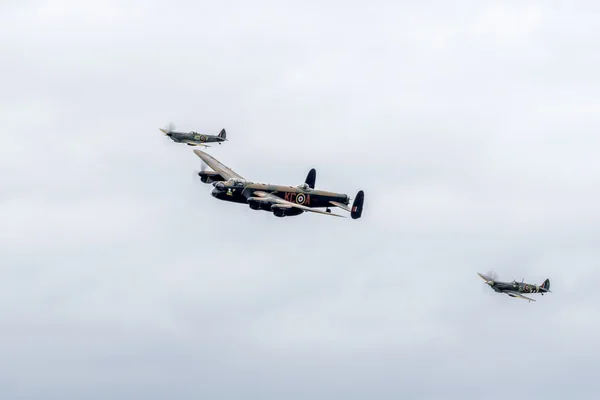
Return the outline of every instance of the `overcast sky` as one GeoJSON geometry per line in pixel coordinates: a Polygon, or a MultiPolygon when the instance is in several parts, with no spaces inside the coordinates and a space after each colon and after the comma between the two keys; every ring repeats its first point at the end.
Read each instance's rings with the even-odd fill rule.
{"type": "Polygon", "coordinates": [[[0,5],[0,399],[418,399],[595,398],[600,388],[597,376],[600,365],[600,133],[600,5],[596,2],[463,1],[281,2],[3,0],[0,5]],[[250,181],[300,185],[311,167],[317,168],[317,187],[349,194],[365,189],[365,208],[362,220],[336,219],[314,214],[285,218],[216,200],[194,174],[201,164],[190,147],[171,142],[158,129],[173,121],[180,129],[215,134],[225,127],[230,142],[208,151],[250,181]],[[530,303],[492,292],[475,273],[493,270],[504,280],[520,279],[539,284],[550,277],[553,292],[530,303]]]}

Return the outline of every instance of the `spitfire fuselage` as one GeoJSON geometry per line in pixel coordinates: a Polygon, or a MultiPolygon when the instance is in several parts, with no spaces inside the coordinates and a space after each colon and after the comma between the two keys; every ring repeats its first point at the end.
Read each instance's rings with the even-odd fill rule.
{"type": "Polygon", "coordinates": [[[495,290],[496,292],[513,291],[521,293],[544,293],[548,291],[537,285],[527,283],[512,281],[514,282],[488,282],[491,288],[495,290]]]}
{"type": "Polygon", "coordinates": [[[193,132],[170,132],[165,134],[174,141],[180,143],[196,144],[211,143],[215,142],[220,143],[225,141],[225,139],[217,136],[201,134],[191,131],[193,132]]]}

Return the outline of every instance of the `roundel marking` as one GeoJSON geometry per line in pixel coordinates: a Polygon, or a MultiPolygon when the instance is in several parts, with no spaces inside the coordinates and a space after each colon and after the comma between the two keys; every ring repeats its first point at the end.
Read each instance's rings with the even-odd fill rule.
{"type": "Polygon", "coordinates": [[[200,141],[205,142],[206,141],[206,137],[203,135],[200,136],[200,141]]]}
{"type": "Polygon", "coordinates": [[[304,204],[304,203],[306,200],[306,196],[304,194],[300,193],[296,196],[296,202],[299,204],[304,204]]]}

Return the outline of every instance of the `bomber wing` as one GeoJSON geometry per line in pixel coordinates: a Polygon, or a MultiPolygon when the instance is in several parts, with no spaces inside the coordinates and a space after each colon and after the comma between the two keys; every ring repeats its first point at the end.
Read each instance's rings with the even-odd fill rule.
{"type": "Polygon", "coordinates": [[[521,295],[520,293],[513,291],[503,291],[508,295],[514,297],[516,297],[528,300],[529,301],[535,301],[537,300],[521,295]]]}
{"type": "Polygon", "coordinates": [[[342,203],[334,201],[332,201],[328,202],[334,206],[338,207],[348,212],[351,212],[351,208],[346,205],[342,203]]]}
{"type": "Polygon", "coordinates": [[[263,201],[267,202],[281,205],[285,207],[292,207],[300,209],[304,211],[322,214],[332,216],[338,217],[345,218],[344,216],[327,212],[325,211],[315,209],[285,200],[273,195],[263,191],[253,191],[253,196],[259,197],[263,201]]]}
{"type": "Polygon", "coordinates": [[[246,180],[244,178],[223,164],[207,153],[200,150],[193,150],[195,154],[199,157],[211,168],[216,172],[220,174],[225,180],[234,179],[246,180]]]}

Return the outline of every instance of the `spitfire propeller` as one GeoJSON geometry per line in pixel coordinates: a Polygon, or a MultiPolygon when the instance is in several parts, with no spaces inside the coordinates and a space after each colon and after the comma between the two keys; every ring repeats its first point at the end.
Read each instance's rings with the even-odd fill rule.
{"type": "Polygon", "coordinates": [[[176,128],[174,123],[171,122],[164,128],[159,129],[165,134],[165,135],[170,136],[170,133],[174,131],[176,128]]]}
{"type": "Polygon", "coordinates": [[[482,274],[478,273],[478,274],[485,282],[485,283],[491,287],[496,283],[498,279],[498,275],[493,271],[488,271],[486,274],[482,274]]]}
{"type": "Polygon", "coordinates": [[[498,276],[496,272],[493,271],[489,271],[488,274],[488,278],[489,276],[490,280],[489,284],[492,285],[498,280],[498,276]]]}

